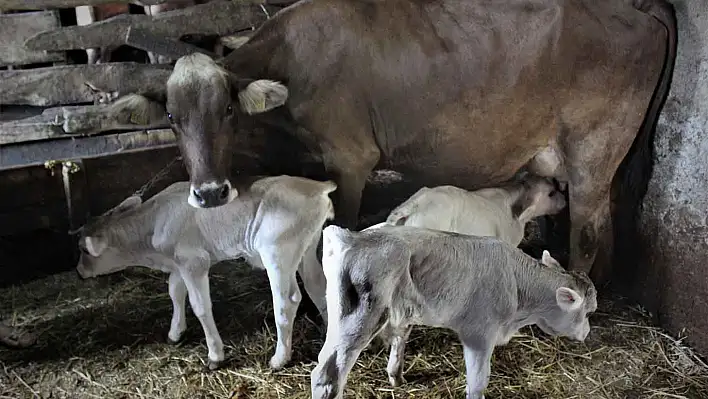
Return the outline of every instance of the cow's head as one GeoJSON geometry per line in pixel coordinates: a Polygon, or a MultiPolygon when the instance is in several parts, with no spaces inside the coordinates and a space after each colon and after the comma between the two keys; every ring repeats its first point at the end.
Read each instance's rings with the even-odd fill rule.
{"type": "Polygon", "coordinates": [[[233,147],[231,143],[237,129],[238,118],[245,116],[265,112],[284,104],[288,95],[288,89],[280,83],[269,80],[240,79],[220,66],[208,56],[200,53],[195,53],[178,59],[167,83],[167,98],[166,109],[171,128],[175,132],[183,158],[190,176],[191,187],[188,199],[189,204],[198,208],[205,208],[221,206],[233,200],[238,194],[229,180],[233,147]]]}
{"type": "Polygon", "coordinates": [[[550,303],[545,306],[547,310],[539,315],[536,325],[547,334],[554,336],[563,336],[580,341],[585,340],[590,330],[589,315],[593,313],[597,308],[596,290],[592,282],[585,274],[574,272],[566,272],[561,266],[548,252],[544,250],[541,261],[544,266],[557,270],[562,276],[560,280],[562,284],[555,289],[553,297],[548,299],[550,303]]]}
{"type": "Polygon", "coordinates": [[[115,222],[125,213],[141,205],[142,201],[139,196],[130,196],[117,206],[100,216],[94,217],[80,229],[79,247],[81,252],[76,268],[79,275],[85,279],[116,272],[136,264],[130,253],[125,251],[115,244],[120,241],[117,236],[121,233],[115,228],[115,222]]]}

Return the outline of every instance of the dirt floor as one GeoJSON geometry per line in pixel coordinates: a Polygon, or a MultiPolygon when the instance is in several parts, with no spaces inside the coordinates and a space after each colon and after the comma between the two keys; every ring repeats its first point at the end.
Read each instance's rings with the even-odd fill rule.
{"type": "MultiPolygon", "coordinates": [[[[270,294],[265,273],[235,263],[218,265],[212,269],[213,312],[231,362],[222,370],[213,372],[203,370],[207,352],[201,327],[190,312],[185,341],[177,347],[165,343],[171,315],[171,303],[167,291],[167,275],[141,268],[82,282],[74,272],[47,277],[28,284],[0,290],[0,314],[12,324],[34,329],[41,334],[35,348],[20,350],[0,349],[0,398],[310,398],[310,373],[325,335],[318,318],[312,322],[302,311],[296,323],[294,359],[290,366],[279,372],[270,372],[267,362],[274,350],[275,335],[270,294]]],[[[651,325],[643,311],[604,297],[591,321],[593,328],[587,341],[581,344],[562,339],[549,339],[536,329],[526,328],[509,345],[495,349],[487,398],[708,398],[708,367],[687,348],[651,325]]],[[[439,329],[415,328],[408,348],[404,376],[409,383],[394,390],[387,384],[385,368],[388,354],[373,346],[361,356],[350,377],[346,398],[464,398],[464,365],[461,348],[454,335],[439,329]]]]}

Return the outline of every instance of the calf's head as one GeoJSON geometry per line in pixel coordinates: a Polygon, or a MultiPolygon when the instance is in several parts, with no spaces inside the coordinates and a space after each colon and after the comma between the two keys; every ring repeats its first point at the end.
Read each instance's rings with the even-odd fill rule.
{"type": "Polygon", "coordinates": [[[547,334],[554,336],[563,336],[580,341],[584,341],[590,330],[589,317],[597,308],[596,290],[592,282],[585,274],[574,272],[566,272],[554,258],[545,250],[540,262],[546,267],[558,269],[560,285],[554,291],[554,297],[544,306],[545,310],[538,317],[536,325],[547,334]]]}
{"type": "Polygon", "coordinates": [[[136,264],[128,252],[117,246],[117,235],[121,233],[116,229],[115,222],[127,212],[139,206],[142,202],[139,196],[131,196],[114,208],[103,214],[90,220],[80,231],[79,246],[81,253],[76,268],[79,275],[85,279],[116,272],[136,264]]]}
{"type": "Polygon", "coordinates": [[[190,176],[191,187],[188,199],[189,204],[197,208],[207,208],[221,206],[233,200],[238,194],[229,181],[233,138],[237,130],[238,119],[247,115],[265,112],[284,104],[288,95],[287,87],[277,82],[263,79],[259,80],[241,79],[224,69],[208,56],[200,53],[196,53],[179,58],[167,82],[167,94],[166,109],[169,122],[177,138],[180,150],[190,176]]]}
{"type": "Polygon", "coordinates": [[[531,175],[527,175],[521,182],[523,189],[522,193],[512,207],[512,212],[522,223],[526,223],[532,219],[540,216],[556,214],[565,208],[567,203],[562,192],[558,190],[553,182],[549,179],[531,175]]]}

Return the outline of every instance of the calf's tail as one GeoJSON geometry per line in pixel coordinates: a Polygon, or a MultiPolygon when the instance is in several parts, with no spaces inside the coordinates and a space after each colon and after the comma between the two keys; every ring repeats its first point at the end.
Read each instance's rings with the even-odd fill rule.
{"type": "Polygon", "coordinates": [[[677,24],[675,10],[673,5],[664,0],[638,0],[634,2],[636,8],[654,17],[666,27],[668,39],[663,69],[644,120],[629,152],[623,161],[618,171],[619,185],[617,193],[618,206],[617,219],[622,219],[615,222],[615,233],[617,247],[615,251],[617,255],[625,254],[628,259],[616,259],[622,264],[631,267],[625,268],[619,277],[631,278],[634,273],[636,253],[638,246],[639,237],[636,231],[641,202],[646,193],[653,166],[653,145],[655,132],[660,113],[668,96],[673,75],[677,50],[677,24]],[[629,247],[620,248],[621,244],[629,247]]]}
{"type": "Polygon", "coordinates": [[[386,220],[386,224],[393,225],[404,225],[410,216],[419,211],[420,207],[420,202],[418,199],[420,191],[397,207],[393,209],[386,220]]]}

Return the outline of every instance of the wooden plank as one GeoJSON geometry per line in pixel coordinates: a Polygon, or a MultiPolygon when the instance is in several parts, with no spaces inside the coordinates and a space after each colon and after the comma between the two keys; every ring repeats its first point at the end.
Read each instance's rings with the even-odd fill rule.
{"type": "Polygon", "coordinates": [[[24,42],[29,38],[41,32],[55,29],[61,27],[58,11],[42,11],[40,12],[35,12],[8,14],[0,14],[0,67],[12,65],[23,65],[35,63],[52,62],[58,62],[66,60],[64,52],[52,51],[33,51],[28,49],[24,46],[24,42]]]}
{"type": "Polygon", "coordinates": [[[140,131],[108,135],[83,137],[79,139],[73,138],[39,141],[34,142],[0,146],[0,170],[18,168],[41,164],[53,160],[76,159],[107,156],[119,153],[125,153],[148,150],[158,148],[167,148],[176,146],[176,140],[173,133],[169,128],[160,130],[140,131]]]}
{"type": "MultiPolygon", "coordinates": [[[[244,1],[214,0],[208,3],[162,13],[155,16],[123,14],[85,26],[73,26],[40,33],[28,39],[24,44],[31,50],[59,50],[82,49],[111,46],[124,45],[129,27],[144,29],[154,35],[175,38],[190,34],[197,34],[225,36],[259,25],[268,18],[265,11],[268,7],[244,1]]],[[[279,9],[271,6],[267,13],[273,13],[279,9]]]]}
{"type": "Polygon", "coordinates": [[[95,86],[107,92],[117,91],[122,94],[137,92],[144,92],[164,93],[165,85],[172,69],[172,65],[154,65],[131,62],[91,65],[71,65],[23,70],[0,71],[0,104],[9,104],[47,106],[93,102],[95,94],[85,83],[89,82],[95,86]]]}
{"type": "Polygon", "coordinates": [[[141,5],[151,5],[164,3],[170,0],[83,0],[0,0],[0,10],[39,10],[63,8],[71,8],[84,5],[96,5],[114,3],[131,3],[141,5]]]}
{"type": "Polygon", "coordinates": [[[86,135],[119,130],[144,130],[170,127],[162,104],[149,100],[141,96],[130,95],[120,99],[113,103],[89,106],[59,107],[45,110],[38,116],[6,122],[0,122],[0,145],[61,137],[68,134],[79,135],[86,135]]]}
{"type": "Polygon", "coordinates": [[[174,39],[166,38],[155,35],[145,29],[141,28],[130,27],[127,32],[125,41],[127,45],[138,49],[168,57],[173,59],[177,59],[183,56],[198,52],[208,55],[213,58],[218,58],[217,54],[203,49],[197,46],[174,39]]]}

